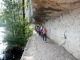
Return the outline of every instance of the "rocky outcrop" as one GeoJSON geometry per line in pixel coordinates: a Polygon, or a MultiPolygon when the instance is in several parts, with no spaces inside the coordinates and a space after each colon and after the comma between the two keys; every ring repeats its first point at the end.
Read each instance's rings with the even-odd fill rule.
{"type": "Polygon", "coordinates": [[[75,57],[79,59],[80,60],[80,56],[79,58],[80,54],[80,0],[32,0],[32,6],[33,16],[31,16],[35,19],[36,23],[43,23],[45,22],[44,26],[47,28],[48,32],[47,34],[50,38],[51,39],[57,43],[62,46],[70,53],[75,57]]]}
{"type": "Polygon", "coordinates": [[[51,18],[46,22],[45,23],[44,25],[47,29],[47,33],[48,37],[54,41],[61,46],[62,46],[71,54],[75,57],[80,60],[80,8],[72,10],[70,10],[69,13],[63,14],[56,18],[55,19],[51,18]]]}
{"type": "Polygon", "coordinates": [[[36,21],[37,22],[46,22],[44,21],[48,19],[46,18],[54,17],[55,19],[56,16],[60,16],[61,14],[66,12],[72,9],[74,9],[80,7],[80,0],[32,0],[33,16],[33,17],[36,21]]]}

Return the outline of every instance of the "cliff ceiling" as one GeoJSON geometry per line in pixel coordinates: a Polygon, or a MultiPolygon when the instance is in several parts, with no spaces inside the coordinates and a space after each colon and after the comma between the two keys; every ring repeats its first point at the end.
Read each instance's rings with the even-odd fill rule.
{"type": "Polygon", "coordinates": [[[48,18],[53,17],[54,18],[58,16],[60,16],[60,14],[65,13],[72,9],[79,8],[80,8],[80,0],[32,0],[32,4],[33,14],[33,18],[34,18],[36,22],[45,22],[48,18]]]}

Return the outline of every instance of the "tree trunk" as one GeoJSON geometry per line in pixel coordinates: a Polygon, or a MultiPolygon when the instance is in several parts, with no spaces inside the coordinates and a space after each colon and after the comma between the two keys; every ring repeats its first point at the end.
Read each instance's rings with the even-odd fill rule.
{"type": "Polygon", "coordinates": [[[23,36],[25,39],[25,0],[22,0],[23,10],[23,36]]]}

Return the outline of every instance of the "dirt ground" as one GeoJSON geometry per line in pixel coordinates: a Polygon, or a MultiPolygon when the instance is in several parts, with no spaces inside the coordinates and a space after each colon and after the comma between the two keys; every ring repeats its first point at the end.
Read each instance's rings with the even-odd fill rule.
{"type": "Polygon", "coordinates": [[[24,52],[22,56],[21,60],[78,60],[75,58],[62,47],[57,44],[51,40],[49,39],[47,39],[47,43],[44,41],[43,40],[41,37],[42,36],[39,36],[34,30],[34,33],[30,38],[24,50],[24,52]]]}

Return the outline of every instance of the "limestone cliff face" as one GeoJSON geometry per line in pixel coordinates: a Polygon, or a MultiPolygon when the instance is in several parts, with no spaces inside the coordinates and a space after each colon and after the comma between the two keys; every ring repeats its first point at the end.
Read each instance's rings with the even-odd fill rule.
{"type": "Polygon", "coordinates": [[[43,22],[47,20],[47,19],[51,17],[55,18],[56,16],[60,16],[61,14],[66,12],[72,9],[79,8],[80,6],[80,0],[32,0],[33,16],[33,17],[36,21],[37,22],[43,22]]]}
{"type": "Polygon", "coordinates": [[[69,11],[69,12],[65,14],[61,14],[59,17],[55,18],[56,19],[50,18],[47,22],[46,21],[44,25],[47,29],[47,33],[48,37],[57,43],[61,46],[62,46],[71,54],[75,57],[80,60],[80,8],[75,9],[69,11]]]}
{"type": "Polygon", "coordinates": [[[51,39],[57,43],[62,46],[75,57],[80,60],[80,0],[32,0],[33,15],[33,19],[34,18],[36,22],[42,23],[45,22],[45,24],[43,24],[47,29],[47,34],[50,38],[51,39]]]}

